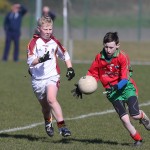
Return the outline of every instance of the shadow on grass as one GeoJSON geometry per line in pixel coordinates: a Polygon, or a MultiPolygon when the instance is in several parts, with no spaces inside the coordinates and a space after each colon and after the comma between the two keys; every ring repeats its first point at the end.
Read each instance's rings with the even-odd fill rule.
{"type": "MultiPolygon", "coordinates": [[[[53,141],[50,142],[57,144],[55,143],[70,144],[73,142],[78,142],[88,144],[100,144],[115,145],[130,146],[132,145],[128,143],[119,143],[115,141],[111,141],[109,140],[105,141],[101,139],[85,139],[69,138],[62,138],[61,140],[53,141]]],[[[12,135],[4,133],[2,134],[0,134],[0,138],[9,138],[22,139],[26,139],[30,141],[37,141],[48,142],[50,141],[46,138],[48,137],[39,137],[31,135],[26,135],[18,134],[12,135]]]]}
{"type": "Polygon", "coordinates": [[[39,137],[31,135],[26,135],[18,134],[12,135],[4,133],[2,134],[0,134],[0,138],[11,138],[22,139],[26,139],[30,141],[39,141],[44,140],[47,138],[45,137],[39,137]]]}
{"type": "Polygon", "coordinates": [[[70,138],[64,138],[58,141],[53,141],[53,143],[58,143],[67,144],[73,142],[81,142],[87,144],[100,144],[115,145],[130,146],[132,145],[128,143],[119,143],[115,141],[109,141],[111,140],[105,141],[101,139],[84,139],[70,138]]]}

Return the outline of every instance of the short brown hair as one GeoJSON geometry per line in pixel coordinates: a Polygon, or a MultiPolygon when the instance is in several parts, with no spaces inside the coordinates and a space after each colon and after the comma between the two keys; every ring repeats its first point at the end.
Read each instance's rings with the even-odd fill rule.
{"type": "Polygon", "coordinates": [[[118,34],[117,32],[107,32],[109,33],[105,33],[107,34],[105,35],[103,40],[103,44],[105,44],[109,42],[113,42],[114,41],[117,45],[119,43],[119,39],[118,34]]]}
{"type": "Polygon", "coordinates": [[[47,16],[42,16],[42,17],[38,19],[37,24],[38,27],[40,27],[44,24],[49,23],[51,25],[53,25],[53,22],[51,18],[47,16]]]}

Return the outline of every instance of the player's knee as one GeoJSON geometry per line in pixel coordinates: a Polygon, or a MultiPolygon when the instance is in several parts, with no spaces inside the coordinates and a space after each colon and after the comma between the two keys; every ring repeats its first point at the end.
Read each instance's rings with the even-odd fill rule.
{"type": "Polygon", "coordinates": [[[139,120],[141,117],[140,113],[139,115],[131,116],[134,120],[139,120]]]}

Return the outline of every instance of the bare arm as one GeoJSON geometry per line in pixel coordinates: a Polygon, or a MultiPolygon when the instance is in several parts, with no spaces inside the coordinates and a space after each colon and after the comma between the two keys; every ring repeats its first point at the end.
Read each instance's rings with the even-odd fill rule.
{"type": "Polygon", "coordinates": [[[70,59],[69,59],[65,61],[66,63],[67,68],[73,67],[72,66],[72,64],[70,59]]]}
{"type": "Polygon", "coordinates": [[[34,61],[32,63],[33,66],[37,65],[39,62],[39,58],[38,58],[34,59],[34,61]]]}

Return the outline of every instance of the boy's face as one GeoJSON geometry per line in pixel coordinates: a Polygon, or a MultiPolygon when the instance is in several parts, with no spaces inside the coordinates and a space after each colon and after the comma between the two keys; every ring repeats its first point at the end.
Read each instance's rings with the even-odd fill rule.
{"type": "Polygon", "coordinates": [[[118,49],[119,48],[119,44],[115,45],[117,44],[114,42],[108,42],[110,43],[105,43],[104,46],[104,48],[108,58],[111,58],[115,52],[117,48],[118,49]]]}
{"type": "Polygon", "coordinates": [[[45,39],[49,39],[52,34],[53,30],[53,28],[51,24],[47,23],[45,24],[43,24],[40,28],[39,26],[40,36],[45,39]]]}

